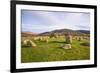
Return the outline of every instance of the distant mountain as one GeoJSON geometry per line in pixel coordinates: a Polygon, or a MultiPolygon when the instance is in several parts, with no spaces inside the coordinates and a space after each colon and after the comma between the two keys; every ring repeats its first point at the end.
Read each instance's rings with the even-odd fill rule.
{"type": "Polygon", "coordinates": [[[90,31],[88,30],[76,30],[79,32],[87,34],[90,34],[90,31]]]}
{"type": "Polygon", "coordinates": [[[77,36],[86,34],[90,34],[90,31],[88,30],[77,30],[65,29],[58,29],[60,30],[55,30],[51,31],[38,34],[31,32],[22,32],[21,35],[23,37],[38,36],[50,36],[51,34],[55,34],[56,33],[58,35],[63,35],[69,33],[67,34],[73,35],[77,35],[77,36]]]}
{"type": "Polygon", "coordinates": [[[51,34],[56,33],[58,35],[63,35],[67,33],[73,35],[80,35],[89,34],[90,32],[91,31],[81,30],[77,30],[65,29],[61,29],[57,30],[54,30],[49,32],[45,32],[38,35],[43,36],[49,36],[51,34]]]}
{"type": "Polygon", "coordinates": [[[36,36],[37,34],[36,33],[28,32],[21,32],[21,36],[24,37],[32,36],[36,36]]]}

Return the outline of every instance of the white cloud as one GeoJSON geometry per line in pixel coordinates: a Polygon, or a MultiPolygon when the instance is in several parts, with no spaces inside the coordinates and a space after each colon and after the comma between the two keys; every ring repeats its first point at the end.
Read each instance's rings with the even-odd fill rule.
{"type": "MultiPolygon", "coordinates": [[[[83,26],[83,25],[82,24],[78,24],[74,23],[74,21],[79,22],[77,21],[81,21],[79,20],[83,17],[82,13],[65,13],[65,17],[64,18],[66,19],[61,19],[54,14],[53,13],[53,12],[38,11],[30,11],[30,12],[33,16],[33,18],[35,14],[36,15],[42,18],[44,22],[45,21],[49,22],[46,24],[42,24],[41,26],[41,22],[38,24],[22,24],[22,31],[25,30],[33,31],[33,32],[37,30],[39,33],[38,29],[39,30],[42,30],[40,32],[44,32],[51,31],[57,29],[70,29],[74,30],[87,29],[87,28],[80,27],[83,26]],[[70,21],[68,22],[72,23],[74,24],[72,24],[67,23],[68,21],[68,17],[70,21]]],[[[88,28],[89,26],[90,25],[87,25],[88,28]]],[[[85,26],[86,27],[86,25],[84,25],[85,26]]]]}

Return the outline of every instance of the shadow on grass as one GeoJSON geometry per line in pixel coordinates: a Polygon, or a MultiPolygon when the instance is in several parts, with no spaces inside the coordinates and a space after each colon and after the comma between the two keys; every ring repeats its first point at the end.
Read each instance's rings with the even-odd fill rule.
{"type": "Polygon", "coordinates": [[[82,44],[80,45],[86,46],[90,46],[90,43],[88,42],[84,42],[79,44],[82,44]]]}
{"type": "Polygon", "coordinates": [[[49,42],[52,43],[58,43],[65,44],[66,42],[54,41],[49,42]]]}
{"type": "Polygon", "coordinates": [[[25,48],[32,48],[32,46],[23,45],[20,47],[25,48]]]}

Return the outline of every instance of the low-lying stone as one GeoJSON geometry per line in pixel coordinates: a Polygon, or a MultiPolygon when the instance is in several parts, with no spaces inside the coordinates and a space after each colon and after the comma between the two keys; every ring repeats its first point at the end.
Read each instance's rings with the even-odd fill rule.
{"type": "Polygon", "coordinates": [[[63,49],[70,49],[71,48],[71,44],[65,44],[61,46],[63,49]]]}
{"type": "Polygon", "coordinates": [[[34,42],[30,40],[29,42],[30,42],[32,47],[36,47],[37,46],[34,42]]]}
{"type": "Polygon", "coordinates": [[[24,39],[23,44],[30,47],[36,47],[37,46],[33,41],[29,40],[25,40],[24,39]]]}

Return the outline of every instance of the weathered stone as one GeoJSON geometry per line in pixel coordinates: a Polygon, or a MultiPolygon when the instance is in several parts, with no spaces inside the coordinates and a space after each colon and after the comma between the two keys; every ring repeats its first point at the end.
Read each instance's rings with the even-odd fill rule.
{"type": "Polygon", "coordinates": [[[24,45],[28,45],[27,44],[29,40],[24,40],[23,43],[24,45]]]}
{"type": "Polygon", "coordinates": [[[29,40],[24,40],[23,43],[25,46],[32,47],[36,47],[36,45],[33,41],[29,40]]]}
{"type": "Polygon", "coordinates": [[[80,36],[78,39],[78,41],[81,41],[82,40],[80,36]]]}
{"type": "Polygon", "coordinates": [[[65,44],[61,46],[63,49],[70,49],[71,48],[71,44],[65,44]]]}
{"type": "Polygon", "coordinates": [[[36,44],[32,41],[30,39],[30,43],[32,47],[36,47],[36,44]]]}
{"type": "Polygon", "coordinates": [[[65,40],[67,44],[73,43],[72,42],[72,36],[67,34],[65,36],[65,40]]]}
{"type": "Polygon", "coordinates": [[[76,36],[76,40],[79,40],[79,36],[76,36]]]}
{"type": "Polygon", "coordinates": [[[81,36],[79,36],[78,41],[82,41],[83,39],[83,37],[81,36]]]}

